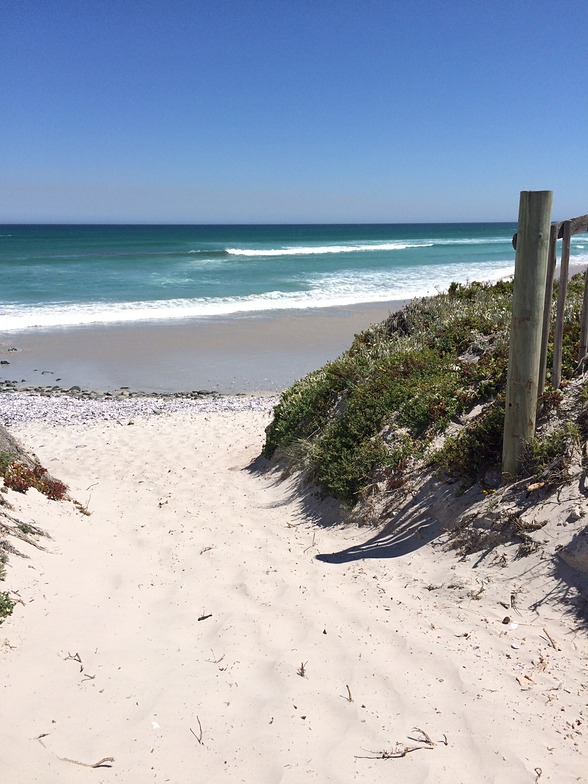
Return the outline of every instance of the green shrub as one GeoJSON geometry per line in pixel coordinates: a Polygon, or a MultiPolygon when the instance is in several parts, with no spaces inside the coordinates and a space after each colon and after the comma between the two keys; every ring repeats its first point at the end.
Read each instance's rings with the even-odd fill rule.
{"type": "Polygon", "coordinates": [[[454,437],[448,437],[444,445],[434,456],[432,462],[451,476],[461,480],[467,486],[479,481],[490,468],[501,464],[505,409],[503,400],[491,403],[486,410],[468,424],[454,437]]]}
{"type": "Polygon", "coordinates": [[[523,459],[522,474],[528,476],[536,476],[557,466],[562,468],[562,462],[568,458],[571,447],[579,442],[581,438],[580,428],[575,424],[567,424],[545,435],[533,438],[526,446],[523,459]]]}
{"type": "Polygon", "coordinates": [[[0,451],[0,474],[3,475],[6,469],[14,459],[14,455],[6,452],[0,451]]]}
{"type": "Polygon", "coordinates": [[[327,367],[315,372],[296,383],[282,394],[280,402],[274,409],[273,419],[266,431],[264,454],[270,458],[278,448],[284,449],[294,442],[319,431],[326,423],[339,391],[345,387],[342,377],[337,384],[337,372],[330,372],[328,365],[327,367]]]}
{"type": "Polygon", "coordinates": [[[12,614],[15,604],[15,603],[11,598],[8,592],[2,591],[4,592],[0,592],[0,625],[4,619],[12,614]]]}
{"type": "MultiPolygon", "coordinates": [[[[456,437],[448,439],[433,459],[440,468],[469,482],[477,481],[491,466],[500,463],[511,314],[512,280],[495,283],[452,284],[446,294],[415,300],[386,320],[357,335],[351,347],[341,357],[304,378],[283,393],[266,433],[264,455],[270,459],[278,451],[301,463],[322,491],[352,505],[377,476],[394,476],[394,482],[411,459],[424,456],[434,437],[445,430],[449,423],[481,402],[491,404],[456,437]]],[[[564,331],[564,378],[572,374],[577,350],[581,287],[574,278],[570,286],[571,296],[566,308],[566,327],[564,331]]]]}

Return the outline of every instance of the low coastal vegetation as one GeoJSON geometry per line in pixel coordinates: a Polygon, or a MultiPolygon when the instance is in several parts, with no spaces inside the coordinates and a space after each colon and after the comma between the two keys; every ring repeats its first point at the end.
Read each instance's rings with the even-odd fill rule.
{"type": "Polygon", "coordinates": [[[12,614],[15,604],[11,598],[8,592],[2,591],[4,592],[0,592],[0,623],[2,623],[5,618],[12,614]]]}
{"type": "MultiPolygon", "coordinates": [[[[29,489],[34,488],[51,500],[62,500],[67,498],[67,486],[62,482],[52,477],[45,468],[17,448],[18,454],[6,451],[0,451],[0,476],[3,480],[2,492],[6,493],[8,489],[25,494],[29,489]]],[[[0,581],[5,579],[8,552],[22,555],[14,546],[8,537],[23,541],[35,547],[40,547],[37,541],[39,537],[48,535],[35,524],[22,522],[8,513],[5,509],[13,509],[4,496],[0,495],[0,504],[3,508],[0,512],[0,581]]],[[[14,611],[15,603],[8,591],[0,591],[0,623],[14,611]]],[[[4,443],[17,445],[9,435],[0,427],[0,435],[4,443]]]]}
{"type": "Polygon", "coordinates": [[[67,488],[64,483],[50,476],[45,468],[38,463],[31,468],[17,459],[11,453],[0,452],[0,475],[3,479],[5,487],[24,494],[29,489],[34,488],[52,500],[63,500],[67,494],[67,488]]]}
{"type": "MultiPolygon", "coordinates": [[[[511,312],[512,281],[492,283],[452,284],[446,293],[414,301],[384,321],[357,335],[351,347],[333,362],[303,378],[283,393],[266,432],[264,455],[301,472],[322,494],[333,496],[351,508],[376,486],[385,491],[402,486],[408,473],[418,465],[426,465],[464,489],[479,481],[483,488],[495,486],[500,473],[511,312]]],[[[581,416],[577,422],[539,430],[536,438],[528,447],[523,471],[528,476],[538,475],[560,460],[586,429],[581,416]]],[[[565,315],[563,358],[563,388],[575,376],[584,280],[578,274],[570,282],[565,315]]],[[[540,402],[540,421],[551,416],[561,403],[565,395],[548,387],[540,402]]],[[[548,368],[552,358],[549,344],[548,368]]]]}
{"type": "MultiPolygon", "coordinates": [[[[0,591],[0,624],[3,622],[4,618],[8,617],[13,611],[15,604],[11,597],[9,592],[5,591],[0,591]]],[[[0,581],[4,580],[6,575],[5,565],[7,560],[7,557],[5,553],[0,553],[0,581]]]]}
{"type": "MultiPolygon", "coordinates": [[[[6,578],[6,565],[9,553],[24,555],[11,542],[19,540],[39,549],[43,549],[38,540],[49,535],[35,524],[21,521],[8,512],[12,507],[6,497],[9,489],[24,494],[33,487],[52,501],[61,501],[68,498],[68,488],[63,482],[51,476],[47,470],[24,450],[10,435],[4,426],[0,424],[0,444],[4,447],[0,451],[0,477],[2,481],[0,499],[0,581],[6,578]]],[[[11,614],[16,604],[9,591],[0,591],[0,624],[11,614]]],[[[83,511],[79,504],[73,501],[77,508],[83,511]]]]}

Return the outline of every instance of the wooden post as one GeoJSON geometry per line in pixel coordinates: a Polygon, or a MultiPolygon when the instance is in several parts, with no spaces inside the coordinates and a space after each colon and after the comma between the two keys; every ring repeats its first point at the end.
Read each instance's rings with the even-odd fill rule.
{"type": "Polygon", "coordinates": [[[522,191],[520,197],[514,284],[504,432],[502,472],[505,479],[518,475],[525,445],[534,436],[535,428],[546,283],[550,236],[550,228],[553,193],[549,191],[522,191]]]}
{"type": "Polygon", "coordinates": [[[546,379],[547,355],[551,323],[554,277],[557,259],[556,254],[556,246],[558,235],[559,223],[552,223],[550,232],[549,251],[547,274],[544,302],[542,339],[540,359],[538,395],[542,395],[545,388],[546,379]]]}
{"type": "Polygon", "coordinates": [[[554,339],[553,372],[552,387],[557,390],[561,384],[563,333],[565,302],[567,296],[571,237],[571,229],[569,221],[565,221],[562,226],[563,232],[563,239],[560,272],[560,278],[554,339]]]}
{"type": "Polygon", "coordinates": [[[588,268],[584,274],[584,284],[583,303],[581,321],[581,325],[578,360],[580,365],[580,371],[584,372],[584,362],[588,349],[588,268]]]}

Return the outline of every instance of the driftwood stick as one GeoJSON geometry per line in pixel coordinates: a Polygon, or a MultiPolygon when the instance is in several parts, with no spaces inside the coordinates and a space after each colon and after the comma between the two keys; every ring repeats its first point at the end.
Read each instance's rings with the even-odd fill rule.
{"type": "Polygon", "coordinates": [[[379,753],[375,753],[368,755],[355,755],[355,759],[392,759],[404,757],[409,753],[419,750],[430,749],[434,747],[427,745],[415,745],[413,746],[398,746],[394,749],[390,751],[383,751],[379,753]]]}
{"type": "Polygon", "coordinates": [[[111,767],[114,761],[114,757],[106,757],[93,764],[87,763],[72,759],[63,757],[57,757],[62,761],[70,762],[71,763],[90,768],[111,767]]]}
{"type": "Polygon", "coordinates": [[[416,741],[418,745],[404,745],[397,743],[391,751],[371,752],[367,755],[359,756],[355,755],[355,759],[392,759],[404,757],[410,753],[418,750],[433,749],[435,744],[427,733],[420,728],[414,726],[413,731],[421,734],[422,738],[413,738],[409,736],[409,739],[416,741]]]}
{"type": "MultiPolygon", "coordinates": [[[[66,757],[62,757],[55,755],[59,760],[90,768],[111,767],[115,757],[105,757],[94,763],[86,763],[66,757]]],[[[51,733],[43,733],[36,737],[36,738],[43,747],[47,748],[42,740],[51,733]]]]}

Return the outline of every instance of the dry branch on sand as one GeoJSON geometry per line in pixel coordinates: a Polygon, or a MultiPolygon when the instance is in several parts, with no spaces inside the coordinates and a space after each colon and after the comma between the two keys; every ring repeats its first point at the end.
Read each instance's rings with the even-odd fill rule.
{"type": "MultiPolygon", "coordinates": [[[[409,736],[409,740],[415,741],[415,745],[408,745],[397,742],[391,750],[386,750],[379,752],[371,752],[367,755],[355,755],[355,759],[392,759],[404,757],[408,754],[420,750],[434,749],[435,744],[430,737],[424,730],[414,727],[413,732],[419,732],[420,737],[413,737],[409,736]]],[[[447,745],[446,737],[443,744],[447,745]]]]}

